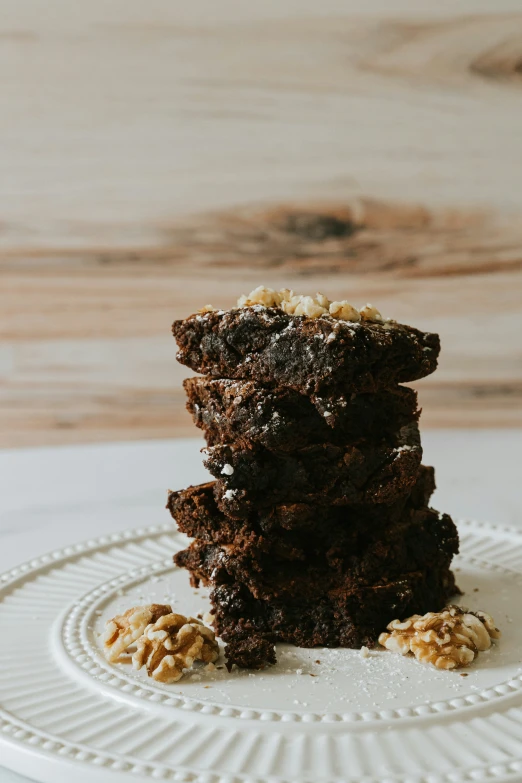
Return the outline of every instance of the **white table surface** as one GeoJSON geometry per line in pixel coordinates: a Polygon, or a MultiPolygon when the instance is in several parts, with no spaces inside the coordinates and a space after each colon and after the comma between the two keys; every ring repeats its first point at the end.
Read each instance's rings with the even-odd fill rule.
{"type": "MultiPolygon", "coordinates": [[[[206,479],[199,452],[201,440],[180,440],[0,451],[0,572],[47,551],[93,537],[127,528],[155,524],[165,520],[168,513],[164,508],[167,488],[177,489],[206,479]]],[[[436,465],[438,486],[433,505],[458,517],[474,518],[522,528],[522,430],[424,431],[425,463],[436,465]]],[[[23,783],[26,779],[0,767],[0,783],[23,783]]]]}

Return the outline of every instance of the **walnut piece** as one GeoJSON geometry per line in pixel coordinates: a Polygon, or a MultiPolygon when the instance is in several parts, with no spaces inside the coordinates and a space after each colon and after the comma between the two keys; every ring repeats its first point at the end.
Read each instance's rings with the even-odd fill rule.
{"type": "Polygon", "coordinates": [[[363,321],[372,321],[381,323],[385,321],[377,308],[370,304],[366,304],[360,311],[360,316],[363,321]]]}
{"type": "Polygon", "coordinates": [[[246,307],[258,305],[266,307],[278,307],[289,315],[301,315],[313,318],[328,316],[334,319],[353,322],[366,321],[374,321],[382,323],[383,319],[379,311],[371,305],[367,305],[360,310],[354,307],[346,300],[332,302],[323,294],[319,292],[314,297],[305,295],[295,294],[291,289],[282,289],[278,291],[260,286],[249,293],[240,297],[237,303],[239,307],[246,307]]]}
{"type": "Polygon", "coordinates": [[[276,307],[280,305],[283,297],[281,292],[277,292],[272,289],[263,286],[259,286],[246,296],[242,295],[238,301],[238,307],[252,306],[258,304],[268,307],[272,306],[276,307]]]}
{"type": "Polygon", "coordinates": [[[103,638],[105,656],[110,662],[114,662],[134,644],[142,635],[149,624],[154,623],[162,616],[172,612],[172,608],[167,605],[151,605],[134,607],[108,621],[103,638]]]}
{"type": "Polygon", "coordinates": [[[312,318],[317,318],[323,315],[328,314],[328,310],[315,301],[314,297],[308,296],[302,296],[294,311],[294,315],[303,315],[312,318]]]}
{"type": "Polygon", "coordinates": [[[492,618],[484,612],[471,612],[457,606],[451,605],[439,612],[412,616],[403,621],[394,620],[387,626],[389,633],[382,633],[378,640],[381,645],[392,651],[405,655],[412,653],[419,662],[429,663],[440,669],[454,669],[469,665],[479,652],[490,648],[492,639],[500,638],[500,631],[496,627],[492,618]]]}
{"type": "Polygon", "coordinates": [[[174,613],[170,613],[162,616],[154,623],[147,626],[137,644],[137,649],[132,658],[134,667],[139,670],[145,665],[148,675],[156,680],[165,683],[177,682],[183,675],[183,670],[191,668],[195,660],[200,660],[207,664],[212,663],[218,658],[219,650],[214,633],[199,620],[174,613]]]}
{"type": "Polygon", "coordinates": [[[329,312],[332,317],[340,320],[344,320],[354,322],[358,322],[362,319],[359,311],[345,300],[338,302],[333,302],[329,304],[329,312]]]}

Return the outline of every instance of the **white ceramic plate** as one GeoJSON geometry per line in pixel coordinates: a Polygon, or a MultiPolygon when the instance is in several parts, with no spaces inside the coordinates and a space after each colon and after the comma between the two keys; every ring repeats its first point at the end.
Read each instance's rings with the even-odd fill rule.
{"type": "Polygon", "coordinates": [[[182,613],[192,614],[209,609],[206,591],[190,589],[186,573],[173,568],[171,556],[187,542],[171,525],[109,536],[44,556],[0,577],[0,763],[44,783],[78,783],[168,780],[207,783],[342,783],[445,783],[476,780],[522,781],[522,533],[473,522],[460,523],[462,555],[455,561],[459,584],[465,592],[460,603],[490,612],[503,632],[502,640],[465,673],[442,672],[383,650],[364,658],[355,650],[296,649],[278,645],[278,665],[261,673],[198,670],[174,685],[164,686],[125,666],[109,666],[100,652],[98,634],[107,618],[138,603],[169,602],[182,613]]]}

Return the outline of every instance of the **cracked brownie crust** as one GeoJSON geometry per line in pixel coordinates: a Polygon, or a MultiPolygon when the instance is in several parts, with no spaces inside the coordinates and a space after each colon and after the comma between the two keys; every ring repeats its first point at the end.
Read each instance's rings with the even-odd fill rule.
{"type": "Polygon", "coordinates": [[[220,378],[249,379],[256,383],[281,385],[305,394],[325,395],[376,391],[427,376],[436,369],[440,345],[438,335],[422,332],[412,327],[391,322],[381,323],[367,321],[358,323],[336,320],[328,316],[315,319],[304,316],[289,315],[276,308],[257,305],[225,311],[212,311],[194,315],[173,323],[173,332],[179,347],[178,360],[198,373],[220,378]]]}
{"type": "Polygon", "coordinates": [[[395,441],[397,432],[403,427],[417,421],[419,415],[416,392],[406,387],[400,387],[371,394],[352,394],[340,397],[333,395],[313,398],[284,387],[259,385],[247,380],[214,379],[203,377],[195,377],[183,381],[188,400],[187,407],[195,423],[204,433],[209,446],[230,443],[241,445],[258,444],[270,450],[289,452],[311,445],[329,442],[335,445],[356,444],[360,441],[395,441]]]}
{"type": "Polygon", "coordinates": [[[378,582],[384,578],[391,580],[398,578],[402,573],[420,570],[428,563],[433,567],[447,567],[458,550],[458,534],[451,518],[432,509],[407,510],[401,519],[392,526],[376,530],[349,528],[339,529],[339,535],[322,542],[301,543],[288,539],[238,539],[232,544],[218,545],[197,540],[174,557],[175,564],[191,571],[193,584],[203,583],[217,585],[237,582],[245,585],[255,598],[266,600],[282,599],[299,600],[310,600],[338,589],[351,590],[378,582]]]}
{"type": "Polygon", "coordinates": [[[301,647],[336,646],[358,648],[364,645],[371,647],[375,645],[382,630],[395,617],[438,610],[446,604],[449,598],[458,592],[452,572],[446,566],[406,574],[394,581],[385,581],[353,591],[337,590],[308,602],[297,602],[276,600],[266,601],[255,599],[244,585],[237,583],[218,586],[211,593],[216,633],[226,641],[255,634],[271,640],[294,644],[301,647]]]}
{"type": "Polygon", "coordinates": [[[342,447],[328,443],[307,447],[293,453],[275,453],[262,448],[237,448],[233,445],[208,447],[204,464],[216,480],[215,491],[217,504],[225,514],[242,517],[253,508],[262,508],[282,502],[302,502],[320,505],[343,505],[357,503],[391,504],[410,491],[418,478],[422,455],[417,423],[401,429],[392,446],[384,442],[378,445],[364,443],[342,447]]]}
{"type": "Polygon", "coordinates": [[[392,525],[400,519],[406,508],[420,508],[427,505],[435,489],[434,472],[432,467],[421,466],[416,484],[410,494],[389,506],[375,504],[336,506],[309,504],[301,502],[280,504],[264,509],[257,509],[247,516],[238,519],[224,514],[217,506],[215,496],[215,481],[176,492],[170,492],[167,505],[180,531],[190,537],[217,544],[229,544],[240,538],[252,540],[262,537],[272,540],[304,542],[322,542],[341,536],[345,527],[360,530],[368,529],[370,534],[392,525]]]}

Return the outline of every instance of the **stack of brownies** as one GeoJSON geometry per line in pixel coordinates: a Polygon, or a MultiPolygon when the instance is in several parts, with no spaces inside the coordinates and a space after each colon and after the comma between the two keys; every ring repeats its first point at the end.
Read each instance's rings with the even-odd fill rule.
{"type": "Polygon", "coordinates": [[[189,411],[207,439],[205,464],[216,481],[169,494],[168,506],[180,530],[196,540],[174,558],[177,564],[190,570],[193,584],[210,584],[215,630],[228,643],[229,659],[252,667],[271,659],[274,640],[304,646],[372,646],[391,619],[441,608],[456,589],[449,563],[458,549],[458,535],[451,518],[427,506],[435,487],[433,469],[422,465],[416,392],[399,384],[423,377],[435,371],[439,350],[439,336],[386,320],[370,305],[358,312],[346,302],[330,302],[322,295],[312,298],[261,288],[241,300],[238,307],[224,312],[208,308],[174,324],[179,361],[203,375],[185,380],[189,411]]]}

